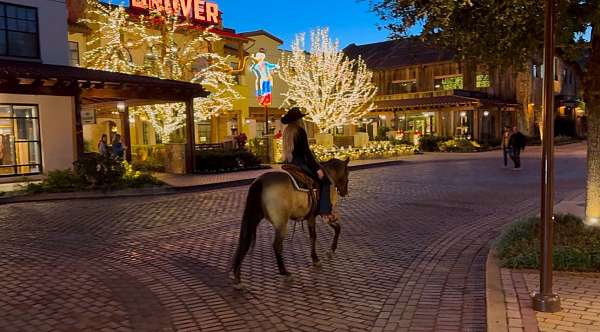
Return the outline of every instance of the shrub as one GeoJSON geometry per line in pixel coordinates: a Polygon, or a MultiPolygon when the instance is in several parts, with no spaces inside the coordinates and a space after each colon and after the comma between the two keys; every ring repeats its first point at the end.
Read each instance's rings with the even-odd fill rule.
{"type": "Polygon", "coordinates": [[[116,158],[109,156],[104,156],[94,153],[92,154],[88,154],[75,162],[74,163],[74,170],[77,175],[86,182],[91,184],[94,187],[112,187],[119,184],[125,173],[125,168],[123,162],[116,158]]]}
{"type": "Polygon", "coordinates": [[[426,136],[422,136],[419,140],[419,148],[421,151],[428,152],[432,152],[439,151],[438,145],[443,142],[449,140],[449,138],[441,136],[437,136],[427,135],[426,136]]]}
{"type": "Polygon", "coordinates": [[[196,167],[198,172],[219,172],[259,168],[261,163],[259,159],[251,152],[246,150],[229,150],[227,151],[204,151],[196,153],[195,157],[196,159],[196,167]]]}
{"type": "Polygon", "coordinates": [[[30,193],[53,192],[51,193],[60,192],[71,192],[83,190],[85,189],[87,185],[86,181],[72,171],[70,170],[56,170],[50,172],[45,180],[40,183],[29,183],[25,189],[26,192],[30,193]]]}
{"type": "Polygon", "coordinates": [[[477,142],[464,139],[454,139],[438,143],[438,149],[443,152],[475,152],[479,150],[481,146],[477,142]]]}
{"type": "MultiPolygon", "coordinates": [[[[554,240],[553,263],[556,270],[571,271],[600,271],[600,229],[586,226],[580,218],[572,215],[556,215],[554,227],[555,236],[554,240]]],[[[535,217],[518,221],[508,227],[503,233],[497,246],[501,262],[504,267],[515,268],[539,268],[540,249],[539,218],[535,217]]]]}

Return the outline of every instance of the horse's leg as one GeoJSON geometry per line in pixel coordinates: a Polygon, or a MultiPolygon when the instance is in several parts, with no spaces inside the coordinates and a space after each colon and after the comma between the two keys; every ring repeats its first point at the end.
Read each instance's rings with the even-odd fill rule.
{"type": "Polygon", "coordinates": [[[318,267],[322,266],[321,265],[321,264],[318,257],[316,253],[316,221],[315,217],[312,217],[307,220],[309,233],[311,244],[311,256],[313,264],[313,266],[318,267]]]}
{"type": "Polygon", "coordinates": [[[337,248],[339,236],[341,231],[341,225],[337,222],[333,222],[328,224],[333,228],[334,232],[334,237],[331,246],[330,250],[328,253],[328,258],[332,258],[337,248]]]}
{"type": "Polygon", "coordinates": [[[275,228],[275,238],[273,244],[274,249],[280,275],[288,276],[289,274],[285,267],[283,257],[283,241],[285,237],[287,223],[285,223],[279,227],[275,228]]]}

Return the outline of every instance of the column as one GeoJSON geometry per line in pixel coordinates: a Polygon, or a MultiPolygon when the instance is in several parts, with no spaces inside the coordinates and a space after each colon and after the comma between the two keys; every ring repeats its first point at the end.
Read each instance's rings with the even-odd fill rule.
{"type": "Polygon", "coordinates": [[[195,129],[194,121],[194,117],[193,98],[191,98],[186,101],[186,165],[186,174],[192,174],[195,170],[195,160],[194,156],[195,142],[194,127],[195,129]]]}
{"type": "Polygon", "coordinates": [[[84,145],[83,128],[81,114],[81,90],[78,88],[74,97],[75,124],[76,159],[80,159],[84,154],[84,145]]]}
{"type": "Polygon", "coordinates": [[[126,148],[125,153],[125,159],[129,162],[131,162],[132,158],[131,135],[129,119],[129,107],[125,106],[124,110],[121,114],[121,125],[123,129],[123,143],[126,148]]]}

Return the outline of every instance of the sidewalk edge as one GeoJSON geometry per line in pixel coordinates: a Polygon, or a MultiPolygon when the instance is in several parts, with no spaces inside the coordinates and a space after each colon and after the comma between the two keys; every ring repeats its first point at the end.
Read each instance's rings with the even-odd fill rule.
{"type": "MultiPolygon", "coordinates": [[[[101,199],[141,197],[146,197],[196,192],[202,192],[221,189],[231,188],[250,185],[256,178],[248,178],[237,180],[227,181],[184,187],[175,187],[167,186],[163,188],[156,188],[145,190],[144,189],[108,193],[90,192],[65,193],[61,194],[44,194],[28,196],[20,196],[0,198],[0,205],[20,203],[57,201],[72,200],[101,199]]],[[[349,170],[358,170],[390,166],[407,162],[403,160],[391,160],[378,163],[349,166],[349,170]]]]}
{"type": "Polygon", "coordinates": [[[508,328],[506,310],[504,294],[502,284],[499,261],[496,254],[496,250],[492,248],[489,252],[487,257],[486,264],[486,306],[487,328],[487,332],[507,332],[508,328]]]}

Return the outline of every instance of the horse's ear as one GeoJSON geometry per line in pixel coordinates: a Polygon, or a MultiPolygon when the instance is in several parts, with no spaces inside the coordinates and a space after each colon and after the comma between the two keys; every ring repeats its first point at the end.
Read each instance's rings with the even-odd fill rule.
{"type": "Polygon", "coordinates": [[[346,165],[348,165],[350,161],[350,158],[348,157],[346,157],[345,161],[344,161],[346,165]]]}

